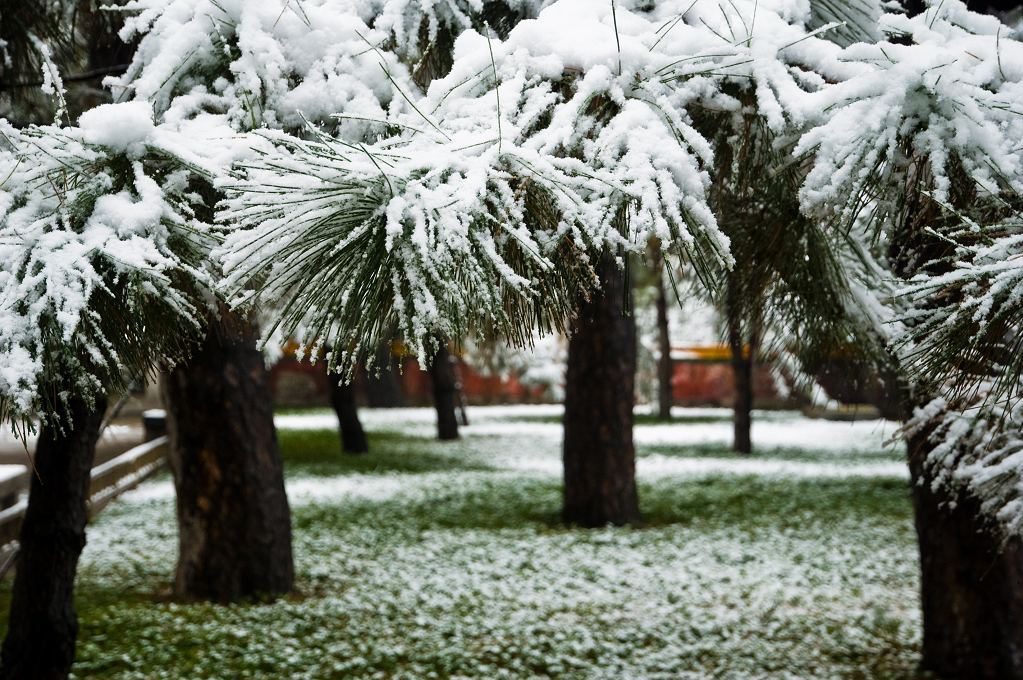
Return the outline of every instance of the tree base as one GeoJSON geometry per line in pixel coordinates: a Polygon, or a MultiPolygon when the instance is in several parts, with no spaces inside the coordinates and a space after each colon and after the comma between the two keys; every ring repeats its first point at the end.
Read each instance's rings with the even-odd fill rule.
{"type": "Polygon", "coordinates": [[[925,435],[919,435],[910,442],[914,508],[921,560],[921,593],[924,629],[921,668],[947,680],[1023,680],[1023,542],[1017,537],[1004,542],[981,523],[979,503],[970,497],[959,498],[953,506],[948,503],[953,499],[943,490],[933,491],[928,484],[920,485],[923,456],[926,452],[925,435]]]}

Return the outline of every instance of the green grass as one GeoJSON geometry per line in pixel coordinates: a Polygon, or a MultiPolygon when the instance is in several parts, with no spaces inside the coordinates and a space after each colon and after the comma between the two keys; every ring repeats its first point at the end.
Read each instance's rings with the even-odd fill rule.
{"type": "MultiPolygon", "coordinates": [[[[439,443],[424,434],[400,434],[401,423],[370,431],[370,455],[343,455],[335,431],[281,430],[280,440],[292,502],[297,581],[296,594],[277,602],[218,606],[177,602],[170,595],[176,547],[174,510],[166,475],[109,507],[92,529],[80,570],[77,598],[81,626],[76,678],[175,678],[702,678],[707,677],[912,678],[920,643],[911,510],[905,481],[896,478],[840,475],[820,477],[722,473],[641,477],[642,528],[588,530],[567,529],[559,520],[561,489],[558,475],[507,466],[522,449],[553,463],[559,455],[557,439],[469,434],[458,443],[439,443]]],[[[739,460],[717,447],[643,447],[639,454],[739,460]]],[[[768,454],[802,465],[836,457],[792,447],[768,454]]],[[[870,464],[879,457],[859,452],[846,458],[870,464]]],[[[10,580],[0,586],[0,607],[8,605],[10,580]]]]}
{"type": "Polygon", "coordinates": [[[446,446],[442,443],[411,437],[388,431],[369,433],[368,438],[372,454],[343,454],[338,432],[325,430],[279,430],[278,438],[288,475],[340,475],[357,473],[372,474],[440,472],[460,470],[484,470],[493,469],[481,464],[468,462],[460,454],[460,445],[446,446]]]}
{"type": "MultiPolygon", "coordinates": [[[[911,521],[908,490],[904,481],[861,478],[815,480],[790,480],[745,476],[713,476],[690,480],[674,480],[639,484],[644,521],[639,530],[675,525],[707,531],[736,528],[745,531],[821,528],[851,520],[882,523],[911,521]]],[[[381,501],[357,500],[339,504],[306,506],[295,510],[293,520],[299,530],[321,524],[337,526],[366,525],[386,527],[397,533],[415,533],[436,529],[500,530],[529,528],[545,531],[576,531],[563,526],[560,520],[561,486],[556,480],[481,478],[447,489],[440,488],[428,496],[402,497],[381,501]]]]}
{"type": "Polygon", "coordinates": [[[720,458],[738,461],[747,460],[770,460],[843,464],[850,463],[862,463],[868,461],[902,461],[902,452],[895,450],[879,448],[875,450],[857,452],[855,458],[836,456],[834,452],[794,447],[767,447],[756,450],[752,456],[735,453],[728,445],[720,444],[707,443],[703,444],[689,444],[684,446],[665,444],[650,444],[637,446],[637,456],[641,457],[656,454],[664,456],[689,459],[704,458],[720,458]]]}
{"type": "MultiPolygon", "coordinates": [[[[719,415],[699,413],[695,415],[676,415],[669,421],[662,420],[657,415],[648,413],[637,413],[634,417],[635,425],[694,424],[731,423],[731,415],[725,412],[719,415]]],[[[531,422],[549,424],[559,424],[563,421],[561,415],[523,415],[516,418],[519,422],[531,422]]]]}

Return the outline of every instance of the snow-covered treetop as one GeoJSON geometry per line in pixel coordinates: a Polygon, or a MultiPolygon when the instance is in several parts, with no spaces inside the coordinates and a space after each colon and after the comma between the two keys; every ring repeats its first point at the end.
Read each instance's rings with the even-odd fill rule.
{"type": "MultiPolygon", "coordinates": [[[[324,136],[308,143],[271,134],[283,151],[242,168],[241,180],[224,185],[229,197],[220,219],[235,229],[221,248],[228,293],[241,301],[286,300],[282,321],[290,331],[305,326],[320,340],[332,325],[342,334],[330,344],[352,349],[341,361],[353,361],[364,342],[372,346],[395,327],[422,356],[433,337],[492,331],[514,338],[529,338],[528,324],[560,328],[580,294],[596,283],[591,270],[564,276],[603,251],[641,251],[652,237],[701,264],[729,262],[728,245],[706,201],[713,144],[695,126],[691,109],[741,112],[746,103],[732,92],[747,88],[777,128],[805,118],[816,107],[808,98],[826,79],[803,66],[811,62],[831,78],[856,72],[839,59],[839,48],[802,28],[805,11],[795,4],[743,2],[723,8],[665,1],[643,11],[583,0],[560,0],[543,8],[536,19],[519,22],[504,41],[468,28],[454,41],[452,70],[420,94],[411,83],[390,82],[405,101],[379,118],[375,136],[360,140],[324,136]],[[529,310],[542,298],[554,313],[537,320],[529,310]],[[364,314],[369,293],[374,314],[364,314]]],[[[381,55],[380,71],[390,71],[381,55]]]]}
{"type": "MultiPolygon", "coordinates": [[[[149,100],[169,119],[182,119],[199,110],[223,110],[238,129],[252,129],[260,127],[298,129],[307,121],[328,122],[335,113],[347,115],[339,129],[347,138],[360,138],[366,133],[359,118],[380,119],[391,104],[405,104],[397,90],[414,91],[409,67],[443,30],[456,34],[479,23],[486,3],[481,0],[446,0],[442,2],[420,2],[416,0],[265,0],[257,3],[240,0],[131,0],[122,10],[132,13],[121,34],[124,39],[140,38],[140,44],[126,75],[108,81],[117,96],[149,100]]],[[[512,0],[503,4],[512,12],[529,15],[539,10],[538,0],[512,0]]]]}
{"type": "Polygon", "coordinates": [[[928,192],[935,202],[949,202],[953,179],[989,196],[1023,188],[1020,140],[1023,133],[1023,44],[1009,36],[1012,32],[993,18],[970,13],[961,2],[941,2],[914,18],[886,14],[879,25],[891,39],[874,44],[854,44],[845,50],[842,58],[860,63],[863,71],[828,88],[830,101],[819,122],[802,136],[794,153],[813,153],[814,163],[800,194],[807,209],[821,216],[835,215],[848,223],[865,210],[872,211],[880,227],[889,229],[906,216],[901,214],[911,193],[928,192]]]}

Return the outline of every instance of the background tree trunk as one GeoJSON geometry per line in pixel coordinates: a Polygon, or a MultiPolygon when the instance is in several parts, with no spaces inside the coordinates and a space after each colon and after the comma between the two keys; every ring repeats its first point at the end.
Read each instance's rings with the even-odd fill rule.
{"type": "Polygon", "coordinates": [[[923,463],[930,448],[927,443],[928,431],[922,431],[908,439],[915,520],[921,556],[921,597],[923,616],[923,644],[921,668],[944,679],[1011,680],[1023,678],[1023,541],[1015,537],[1004,543],[982,524],[979,503],[968,497],[957,498],[954,506],[948,504],[953,499],[945,489],[933,490],[929,483],[918,483],[924,478],[923,463]]]}
{"type": "Polygon", "coordinates": [[[372,408],[384,408],[399,407],[404,404],[404,398],[400,381],[401,362],[393,355],[390,343],[385,342],[380,345],[377,350],[375,363],[371,371],[365,371],[366,398],[368,406],[372,408]]]}
{"type": "Polygon", "coordinates": [[[640,521],[635,475],[635,453],[633,439],[634,382],[636,365],[635,322],[632,316],[626,314],[627,302],[631,295],[624,276],[609,256],[599,265],[602,287],[591,300],[583,304],[573,325],[569,346],[565,399],[563,456],[564,462],[564,497],[563,518],[566,523],[589,527],[636,523],[640,521]]]}
{"type": "Polygon", "coordinates": [[[751,433],[753,400],[753,372],[755,357],[755,338],[751,338],[746,352],[747,344],[743,335],[741,324],[737,319],[729,318],[728,336],[734,380],[734,388],[733,421],[734,429],[733,450],[740,453],[752,453],[751,433]]]}
{"type": "Polygon", "coordinates": [[[328,373],[328,380],[331,403],[338,417],[342,448],[345,453],[356,454],[365,453],[369,450],[367,438],[358,416],[354,383],[345,383],[340,380],[340,375],[328,373]]]}
{"type": "Polygon", "coordinates": [[[262,353],[256,348],[257,330],[252,321],[221,307],[219,319],[211,319],[207,337],[188,362],[175,367],[164,376],[163,389],[168,411],[167,424],[171,442],[170,459],[176,488],[179,525],[179,556],[175,589],[181,597],[222,602],[287,593],[294,584],[290,518],[274,424],[270,391],[262,353]]]}
{"type": "Polygon", "coordinates": [[[668,315],[668,305],[663,272],[663,263],[658,259],[656,263],[659,270],[656,304],[659,354],[658,367],[658,415],[661,420],[670,420],[673,401],[672,379],[673,375],[668,315]]]}
{"type": "Polygon", "coordinates": [[[452,358],[445,341],[441,341],[430,368],[430,374],[432,382],[434,403],[437,414],[438,440],[456,440],[459,436],[456,409],[458,398],[458,387],[452,358]]]}
{"type": "Polygon", "coordinates": [[[74,659],[78,627],[74,601],[74,583],[78,560],[86,541],[87,504],[92,466],[106,403],[101,399],[92,407],[80,399],[73,398],[64,406],[60,426],[43,424],[36,447],[28,505],[21,532],[17,570],[12,590],[8,632],[3,644],[0,677],[7,679],[54,680],[67,677],[74,659]]]}
{"type": "Polygon", "coordinates": [[[460,367],[456,361],[452,361],[452,370],[455,380],[455,387],[456,401],[458,420],[461,426],[469,426],[467,398],[462,380],[462,375],[460,367]]]}

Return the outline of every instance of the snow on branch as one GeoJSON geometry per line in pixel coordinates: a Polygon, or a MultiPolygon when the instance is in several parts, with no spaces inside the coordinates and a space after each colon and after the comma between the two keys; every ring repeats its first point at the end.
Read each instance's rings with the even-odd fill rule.
{"type": "MultiPolygon", "coordinates": [[[[220,185],[228,197],[218,218],[231,232],[216,253],[225,266],[224,288],[237,304],[258,302],[281,307],[285,332],[307,329],[307,341],[327,340],[352,362],[361,350],[398,333],[424,356],[435,336],[495,332],[513,340],[530,338],[533,328],[561,328],[572,313],[572,303],[595,285],[587,263],[600,252],[641,251],[652,237],[695,262],[729,263],[728,245],[706,201],[710,144],[693,126],[686,108],[691,105],[737,105],[721,89],[737,76],[715,74],[713,53],[722,39],[713,34],[694,44],[681,28],[676,37],[657,33],[659,21],[573,0],[562,0],[516,28],[505,42],[468,30],[456,40],[454,68],[422,97],[403,92],[407,104],[378,122],[380,138],[371,142],[348,141],[312,130],[313,142],[265,131],[262,136],[278,145],[278,151],[238,167],[237,179],[220,185]],[[702,61],[699,70],[679,73],[679,56],[695,51],[702,61]],[[575,35],[559,36],[571,14],[575,35]]],[[[764,81],[777,84],[787,79],[772,73],[764,81]]]]}
{"type": "Polygon", "coordinates": [[[830,87],[822,114],[801,137],[794,153],[812,156],[814,162],[800,193],[805,209],[822,219],[836,219],[846,226],[863,214],[870,214],[877,229],[890,229],[906,216],[907,202],[922,191],[932,193],[935,200],[946,203],[955,182],[975,185],[978,192],[995,195],[1008,188],[1018,192],[1023,186],[1019,140],[1023,134],[1023,44],[1008,37],[1009,30],[992,18],[969,13],[959,0],[948,0],[911,19],[903,15],[884,15],[880,25],[892,40],[869,44],[854,44],[844,51],[843,58],[860,64],[861,72],[830,87]]]}
{"type": "Polygon", "coordinates": [[[970,494],[979,500],[982,511],[998,531],[1008,536],[1023,534],[1023,435],[1023,402],[1017,398],[1010,402],[993,400],[987,384],[982,384],[972,398],[952,401],[940,396],[915,412],[907,428],[910,433],[927,432],[931,448],[925,463],[931,485],[935,488],[943,486],[970,494]]]}
{"type": "MultiPolygon", "coordinates": [[[[343,0],[270,0],[255,2],[208,0],[134,0],[122,8],[133,15],[127,18],[121,37],[142,36],[126,75],[107,81],[118,98],[150,101],[166,122],[178,122],[203,111],[225,114],[235,129],[276,128],[300,129],[305,119],[329,122],[331,114],[346,112],[358,117],[378,119],[397,96],[393,80],[414,88],[407,70],[394,52],[385,49],[391,34],[370,27],[361,17],[368,13],[356,3],[343,0]]],[[[362,127],[353,123],[346,132],[358,134],[362,127]]]]}
{"type": "Polygon", "coordinates": [[[944,272],[918,274],[899,293],[912,301],[914,309],[901,341],[906,345],[907,365],[919,381],[950,385],[954,395],[972,392],[981,381],[994,400],[1018,399],[1021,392],[1020,378],[1023,373],[1022,337],[1019,330],[1023,317],[1023,217],[1018,213],[982,226],[967,217],[957,230],[941,237],[955,244],[954,252],[947,258],[944,272]]]}
{"type": "Polygon", "coordinates": [[[190,184],[186,175],[164,157],[154,162],[148,149],[153,129],[151,109],[144,102],[100,107],[83,116],[81,128],[32,127],[19,131],[0,120],[0,416],[9,421],[24,421],[38,411],[45,417],[62,397],[61,390],[72,388],[86,399],[123,387],[158,358],[178,356],[201,318],[201,291],[213,283],[205,264],[210,240],[192,218],[182,191],[190,184]]]}

